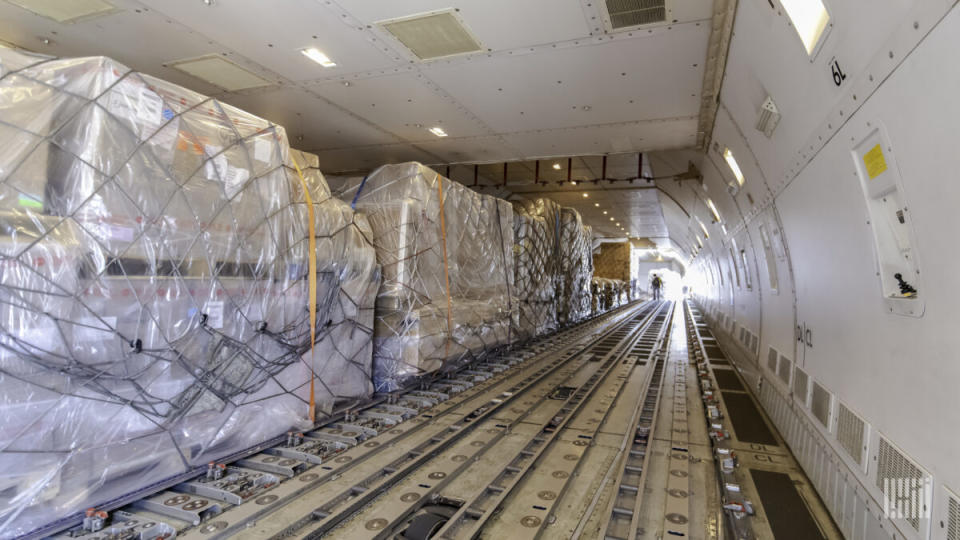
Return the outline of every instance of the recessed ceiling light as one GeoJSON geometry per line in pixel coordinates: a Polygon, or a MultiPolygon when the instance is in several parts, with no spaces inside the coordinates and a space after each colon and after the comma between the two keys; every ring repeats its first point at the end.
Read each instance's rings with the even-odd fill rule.
{"type": "Polygon", "coordinates": [[[612,217],[609,218],[610,221],[614,221],[614,218],[612,217]]]}
{"type": "Polygon", "coordinates": [[[583,193],[583,197],[586,198],[590,197],[589,196],[589,194],[587,193],[583,193]]]}
{"type": "Polygon", "coordinates": [[[209,55],[201,57],[177,61],[169,63],[170,66],[228,91],[233,91],[271,85],[271,82],[240,66],[218,55],[209,55]]]}
{"type": "Polygon", "coordinates": [[[554,163],[552,167],[556,170],[560,170],[561,169],[561,165],[558,163],[554,163]]]}
{"type": "Polygon", "coordinates": [[[616,226],[620,227],[620,223],[618,222],[617,221],[616,226]]]}
{"type": "Polygon", "coordinates": [[[599,207],[600,206],[599,203],[595,203],[595,207],[599,207]]]}
{"type": "Polygon", "coordinates": [[[447,137],[448,135],[442,128],[438,127],[434,127],[429,129],[429,131],[433,134],[438,137],[447,137]]]}
{"type": "MultiPolygon", "coordinates": [[[[713,201],[709,198],[707,198],[706,203],[708,207],[713,215],[715,221],[722,224],[722,220],[720,215],[713,201]]],[[[725,228],[724,231],[725,233],[725,228]]]]}
{"type": "Polygon", "coordinates": [[[723,155],[729,167],[733,173],[739,185],[742,186],[745,180],[743,173],[730,149],[726,148],[723,155]]]}
{"type": "Polygon", "coordinates": [[[46,0],[8,0],[10,3],[46,18],[51,19],[59,23],[72,23],[84,19],[107,14],[118,10],[115,6],[103,0],[72,0],[68,1],[46,0]]]}
{"type": "Polygon", "coordinates": [[[311,47],[311,48],[302,49],[301,53],[308,58],[326,68],[335,67],[337,64],[321,51],[319,49],[311,47]]]}
{"type": "Polygon", "coordinates": [[[570,181],[571,185],[575,186],[577,185],[577,181],[573,180],[575,181],[570,181]]]}
{"type": "Polygon", "coordinates": [[[603,211],[603,213],[605,216],[608,212],[607,211],[603,211]]]}

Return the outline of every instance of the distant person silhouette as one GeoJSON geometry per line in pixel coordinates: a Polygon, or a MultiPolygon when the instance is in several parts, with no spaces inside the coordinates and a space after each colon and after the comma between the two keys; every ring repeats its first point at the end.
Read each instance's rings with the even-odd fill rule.
{"type": "Polygon", "coordinates": [[[663,282],[659,275],[654,274],[651,283],[651,287],[653,291],[654,300],[661,300],[661,290],[663,286],[663,282]]]}

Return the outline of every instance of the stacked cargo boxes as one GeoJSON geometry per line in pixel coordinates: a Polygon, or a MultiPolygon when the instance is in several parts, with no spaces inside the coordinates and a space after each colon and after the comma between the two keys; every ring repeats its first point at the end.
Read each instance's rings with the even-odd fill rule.
{"type": "Polygon", "coordinates": [[[374,339],[374,378],[376,391],[394,391],[418,377],[465,364],[514,341],[513,331],[516,326],[516,300],[513,296],[514,282],[514,251],[513,208],[506,201],[477,193],[418,163],[383,166],[364,178],[338,178],[332,186],[336,194],[368,216],[373,232],[372,240],[383,271],[383,283],[378,297],[374,339]]]}
{"type": "Polygon", "coordinates": [[[378,275],[365,224],[344,204],[324,196],[323,177],[313,176],[317,281],[315,302],[318,340],[328,353],[311,355],[309,220],[304,190],[292,164],[283,129],[234,108],[102,58],[55,60],[0,49],[0,256],[0,444],[0,536],[19,535],[48,522],[262,442],[289,429],[309,426],[311,393],[317,409],[328,410],[336,399],[364,397],[370,393],[369,328],[378,275]]]}
{"type": "Polygon", "coordinates": [[[515,288],[519,307],[518,338],[528,339],[552,332],[558,329],[557,310],[557,292],[560,278],[559,271],[560,206],[548,199],[540,198],[532,201],[514,202],[514,272],[515,288]]]}
{"type": "Polygon", "coordinates": [[[564,207],[560,213],[560,279],[558,299],[558,318],[561,326],[566,326],[580,321],[589,316],[591,311],[591,296],[590,285],[593,274],[592,245],[592,228],[583,225],[581,216],[575,209],[564,207]]]}

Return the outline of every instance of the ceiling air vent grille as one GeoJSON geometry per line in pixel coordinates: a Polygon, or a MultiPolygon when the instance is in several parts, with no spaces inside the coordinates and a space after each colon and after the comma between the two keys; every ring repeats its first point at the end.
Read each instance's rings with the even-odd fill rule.
{"type": "Polygon", "coordinates": [[[808,376],[803,370],[798,367],[795,367],[794,376],[793,387],[795,398],[805,406],[807,405],[808,387],[808,376]]]}
{"type": "Polygon", "coordinates": [[[960,540],[960,500],[952,494],[948,494],[948,515],[947,540],[960,540]]]}
{"type": "Polygon", "coordinates": [[[889,505],[896,508],[898,516],[903,518],[907,522],[916,530],[920,532],[920,520],[926,511],[928,482],[925,473],[907,457],[884,438],[880,436],[878,454],[877,487],[883,492],[889,505]]]}
{"type": "Polygon", "coordinates": [[[406,47],[420,60],[427,60],[481,51],[482,47],[479,42],[466,28],[452,10],[417,15],[377,23],[406,47]]]}
{"type": "Polygon", "coordinates": [[[841,445],[859,466],[863,464],[865,426],[865,422],[843,404],[843,403],[839,403],[838,408],[837,438],[841,445]]]}
{"type": "Polygon", "coordinates": [[[814,381],[811,402],[811,409],[814,415],[820,422],[823,426],[829,429],[830,424],[831,394],[817,382],[814,381]]]}
{"type": "Polygon", "coordinates": [[[778,353],[773,347],[769,347],[768,354],[767,367],[771,372],[776,373],[777,371],[777,363],[778,353]]]}
{"type": "Polygon", "coordinates": [[[665,0],[606,0],[606,5],[612,28],[618,29],[666,21],[666,11],[665,0]]]}
{"type": "Polygon", "coordinates": [[[789,385],[790,381],[790,373],[792,366],[791,360],[786,357],[781,355],[779,359],[779,366],[778,375],[784,384],[789,385]]]}

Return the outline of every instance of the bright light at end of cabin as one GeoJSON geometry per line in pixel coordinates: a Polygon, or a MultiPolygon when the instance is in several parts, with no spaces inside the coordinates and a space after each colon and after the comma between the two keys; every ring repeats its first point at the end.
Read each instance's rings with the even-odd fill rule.
{"type": "Polygon", "coordinates": [[[433,134],[438,137],[445,137],[449,135],[441,128],[439,127],[434,127],[429,129],[429,131],[433,134]]]}

